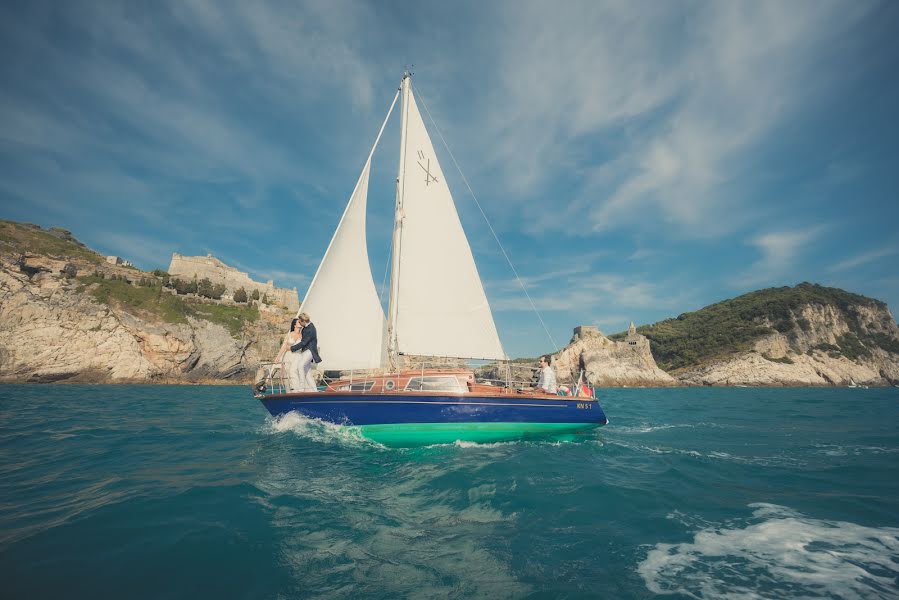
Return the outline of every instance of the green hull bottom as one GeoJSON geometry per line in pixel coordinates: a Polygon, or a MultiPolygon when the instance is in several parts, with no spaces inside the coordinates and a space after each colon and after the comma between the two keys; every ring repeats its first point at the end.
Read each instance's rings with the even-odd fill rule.
{"type": "Polygon", "coordinates": [[[598,423],[538,423],[498,422],[496,423],[409,423],[350,426],[368,439],[390,447],[414,447],[438,444],[450,444],[458,441],[480,443],[489,443],[535,439],[550,439],[554,441],[572,441],[579,434],[598,427],[598,423]]]}

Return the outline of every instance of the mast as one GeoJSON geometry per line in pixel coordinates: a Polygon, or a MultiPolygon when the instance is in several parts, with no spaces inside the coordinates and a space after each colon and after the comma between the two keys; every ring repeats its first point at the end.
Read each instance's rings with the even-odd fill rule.
{"type": "Polygon", "coordinates": [[[403,209],[405,174],[405,156],[406,152],[409,88],[411,84],[411,73],[407,68],[404,72],[400,88],[402,93],[401,118],[400,154],[396,188],[395,222],[392,240],[392,249],[391,282],[388,312],[387,333],[387,344],[388,366],[391,371],[398,370],[398,350],[396,332],[398,287],[400,272],[400,257],[402,245],[402,230],[404,214],[403,209]]]}

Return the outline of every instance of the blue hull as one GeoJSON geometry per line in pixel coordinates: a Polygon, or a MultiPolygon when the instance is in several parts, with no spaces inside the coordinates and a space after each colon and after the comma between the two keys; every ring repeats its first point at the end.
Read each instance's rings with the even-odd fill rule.
{"type": "Polygon", "coordinates": [[[268,396],[260,401],[275,418],[294,410],[307,417],[341,425],[358,427],[365,433],[390,431],[398,445],[446,442],[447,438],[476,441],[497,441],[522,438],[549,432],[556,434],[575,433],[607,424],[608,420],[598,402],[584,398],[486,397],[469,395],[417,394],[333,394],[298,393],[268,396]]]}

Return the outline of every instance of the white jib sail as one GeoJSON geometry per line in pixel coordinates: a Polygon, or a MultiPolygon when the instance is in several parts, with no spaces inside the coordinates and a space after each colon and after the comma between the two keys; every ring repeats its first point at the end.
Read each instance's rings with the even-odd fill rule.
{"type": "Polygon", "coordinates": [[[399,241],[397,303],[395,330],[398,351],[407,354],[431,356],[506,359],[471,250],[457,214],[455,206],[412,92],[411,86],[407,86],[405,155],[402,170],[403,176],[402,207],[397,217],[402,219],[399,241]]]}
{"type": "Polygon", "coordinates": [[[303,302],[301,310],[309,314],[316,327],[322,360],[319,369],[347,370],[352,369],[373,369],[382,367],[385,361],[384,336],[386,321],[373,279],[368,257],[366,238],[366,207],[371,157],[364,167],[344,214],[303,302]]]}

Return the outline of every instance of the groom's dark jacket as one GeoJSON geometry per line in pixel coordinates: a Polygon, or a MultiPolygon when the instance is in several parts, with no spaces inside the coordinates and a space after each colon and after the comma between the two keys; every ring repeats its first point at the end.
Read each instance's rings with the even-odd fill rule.
{"type": "Polygon", "coordinates": [[[318,352],[317,333],[314,324],[310,323],[303,328],[301,340],[290,347],[292,352],[301,352],[307,349],[310,350],[314,362],[319,364],[322,360],[318,352]]]}

